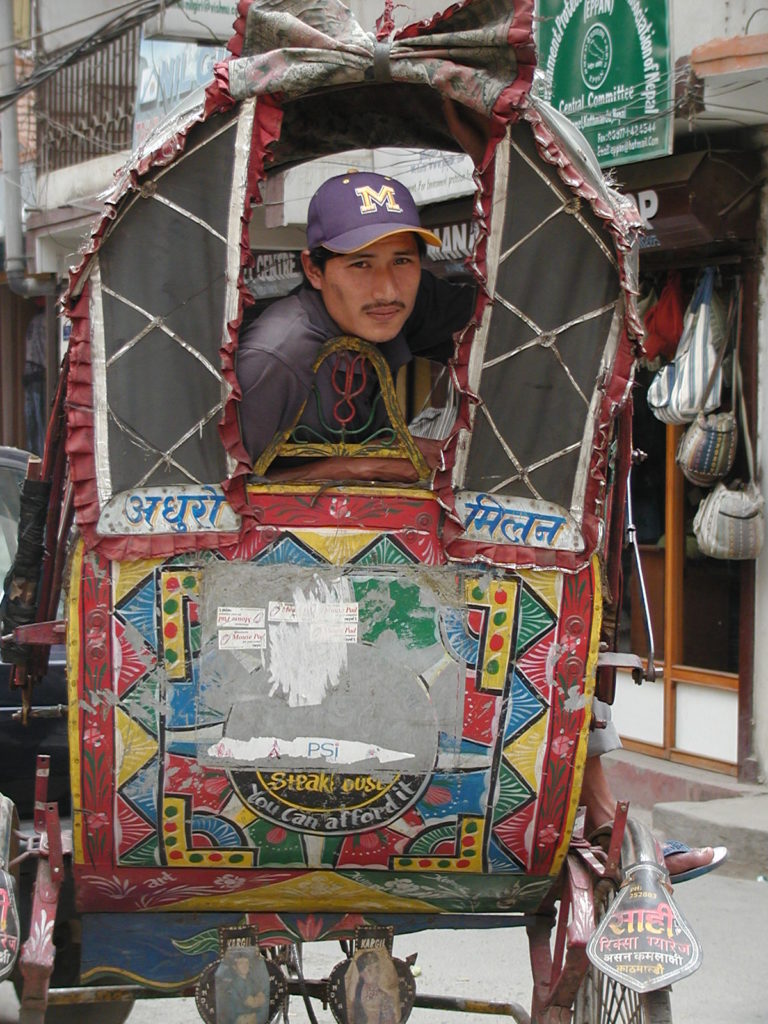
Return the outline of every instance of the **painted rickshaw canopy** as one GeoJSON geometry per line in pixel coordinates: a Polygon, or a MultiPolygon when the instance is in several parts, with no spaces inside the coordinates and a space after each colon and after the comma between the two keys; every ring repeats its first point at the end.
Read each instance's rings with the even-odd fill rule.
{"type": "Polygon", "coordinates": [[[446,98],[488,119],[491,139],[475,176],[476,243],[468,268],[479,286],[475,316],[458,339],[450,370],[459,396],[459,412],[432,485],[446,513],[446,556],[515,564],[581,566],[601,544],[614,420],[629,396],[635,344],[642,331],[635,307],[637,214],[633,204],[609,188],[580,133],[531,92],[535,67],[531,1],[467,0],[426,21],[392,32],[384,17],[375,36],[362,30],[346,7],[334,0],[316,6],[304,0],[241,0],[229,60],[219,65],[206,92],[161,124],[119,173],[80,264],[72,272],[64,306],[73,323],[69,359],[68,447],[79,526],[88,544],[117,559],[236,544],[249,523],[246,484],[253,471],[238,431],[237,339],[247,295],[242,274],[250,259],[249,220],[268,178],[298,164],[349,150],[387,145],[458,152],[441,108],[446,98]]]}

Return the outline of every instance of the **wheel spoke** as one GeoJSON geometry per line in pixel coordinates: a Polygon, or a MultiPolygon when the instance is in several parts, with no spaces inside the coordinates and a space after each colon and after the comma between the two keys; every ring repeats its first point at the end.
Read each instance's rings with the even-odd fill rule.
{"type": "MultiPolygon", "coordinates": [[[[641,995],[601,973],[591,964],[577,994],[574,1006],[573,1024],[668,1024],[672,1022],[668,991],[664,990],[641,995]]],[[[605,913],[613,898],[613,892],[596,894],[595,908],[598,921],[605,913]]]]}

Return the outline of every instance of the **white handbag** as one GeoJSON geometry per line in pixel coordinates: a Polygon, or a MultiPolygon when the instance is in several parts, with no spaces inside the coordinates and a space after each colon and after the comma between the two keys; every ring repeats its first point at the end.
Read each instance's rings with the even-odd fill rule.
{"type": "Polygon", "coordinates": [[[722,372],[718,357],[727,337],[726,314],[721,301],[714,291],[714,268],[707,268],[700,278],[684,318],[683,332],[673,360],[658,371],[648,390],[647,401],[655,417],[666,423],[680,424],[693,421],[699,412],[707,413],[718,408],[721,402],[722,372]]]}
{"type": "Polygon", "coordinates": [[[740,346],[742,293],[740,283],[730,302],[726,337],[720,349],[703,397],[701,409],[680,439],[676,455],[676,461],[684,476],[693,484],[704,487],[711,487],[728,475],[735,461],[738,442],[737,410],[738,404],[738,388],[735,374],[732,383],[731,409],[705,414],[702,410],[706,405],[716,376],[722,364],[731,336],[735,337],[733,360],[734,364],[738,363],[740,346]]]}
{"type": "Polygon", "coordinates": [[[738,383],[740,415],[750,478],[746,483],[737,482],[727,485],[721,482],[701,501],[694,520],[693,528],[699,547],[703,554],[713,558],[735,560],[746,560],[758,558],[764,542],[764,498],[755,480],[754,469],[754,457],[748,428],[739,363],[734,363],[734,384],[738,383]]]}

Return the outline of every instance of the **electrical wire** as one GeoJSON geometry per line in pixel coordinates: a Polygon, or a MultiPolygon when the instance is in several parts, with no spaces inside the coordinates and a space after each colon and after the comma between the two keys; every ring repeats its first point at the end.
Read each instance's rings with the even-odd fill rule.
{"type": "MultiPolygon", "coordinates": [[[[14,90],[0,95],[0,111],[14,104],[25,94],[35,89],[60,70],[95,52],[132,28],[159,13],[162,9],[178,4],[181,0],[139,0],[114,9],[120,12],[104,25],[74,45],[35,67],[32,73],[19,83],[14,90]]],[[[640,105],[644,104],[643,83],[626,83],[626,87],[637,93],[637,97],[621,105],[628,115],[622,123],[629,126],[640,123],[662,121],[670,116],[683,114],[691,97],[685,94],[654,114],[645,114],[640,105]]],[[[742,84],[735,82],[716,90],[708,99],[707,106],[718,110],[731,112],[734,124],[740,124],[737,116],[739,108],[728,105],[725,101],[728,96],[746,87],[742,84]]],[[[690,69],[673,66],[667,74],[662,75],[657,87],[663,93],[674,82],[675,86],[687,80],[690,69]]],[[[61,28],[73,27],[92,19],[83,17],[61,28]]],[[[39,34],[22,41],[27,42],[39,38],[39,34]]]]}
{"type": "Polygon", "coordinates": [[[142,24],[147,20],[170,6],[178,4],[181,0],[140,0],[92,33],[48,60],[37,65],[30,75],[17,84],[13,90],[0,95],[0,111],[4,110],[18,101],[22,95],[37,88],[49,78],[60,70],[99,50],[132,28],[142,24]]]}
{"type": "Polygon", "coordinates": [[[753,11],[750,15],[745,25],[744,32],[745,35],[748,35],[752,20],[760,13],[768,13],[768,7],[760,7],[753,11]]]}
{"type": "MultiPolygon", "coordinates": [[[[32,50],[32,44],[45,38],[46,33],[42,31],[29,36],[16,39],[0,48],[0,53],[10,49],[32,50]]],[[[57,26],[54,32],[63,32],[103,17],[106,12],[102,10],[92,14],[57,26]]],[[[109,11],[116,12],[120,10],[136,8],[137,0],[128,0],[122,4],[113,4],[109,11]]],[[[170,3],[165,5],[170,6],[170,3]]]]}

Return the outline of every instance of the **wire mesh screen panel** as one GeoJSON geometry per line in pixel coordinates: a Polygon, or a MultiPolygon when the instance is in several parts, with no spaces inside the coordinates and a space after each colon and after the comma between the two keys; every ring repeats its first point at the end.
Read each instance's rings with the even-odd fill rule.
{"type": "Polygon", "coordinates": [[[471,436],[463,485],[470,490],[552,502],[566,509],[581,509],[586,467],[593,441],[595,392],[606,348],[616,343],[620,286],[612,239],[586,203],[575,196],[560,179],[556,168],[542,163],[527,125],[517,125],[511,130],[504,214],[490,316],[477,340],[469,382],[480,399],[471,436]]]}
{"type": "Polygon", "coordinates": [[[115,493],[138,487],[217,482],[226,477],[226,458],[217,429],[227,388],[220,370],[219,350],[227,318],[228,268],[232,263],[232,246],[239,252],[239,206],[235,233],[230,227],[235,171],[236,118],[215,117],[191,131],[184,154],[171,165],[146,178],[100,250],[96,290],[103,324],[101,355],[106,395],[106,405],[99,410],[100,440],[108,452],[109,492],[115,493]]]}

